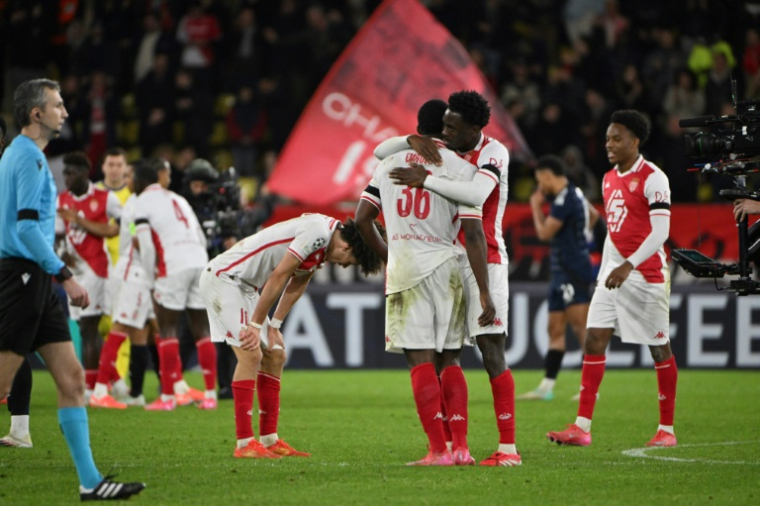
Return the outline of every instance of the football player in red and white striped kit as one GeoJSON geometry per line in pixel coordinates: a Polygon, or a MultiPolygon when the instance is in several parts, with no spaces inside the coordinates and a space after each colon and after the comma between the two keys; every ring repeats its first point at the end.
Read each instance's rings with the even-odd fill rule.
{"type": "Polygon", "coordinates": [[[280,384],[286,357],[280,326],[292,307],[304,292],[314,273],[325,261],[343,266],[358,265],[365,274],[377,273],[382,267],[382,260],[364,244],[352,219],[342,222],[320,214],[305,214],[300,217],[273,225],[243,240],[211,261],[201,275],[200,290],[208,312],[212,341],[230,344],[238,359],[231,386],[233,391],[237,442],[233,456],[237,458],[279,458],[285,456],[309,457],[308,453],[297,451],[278,437],[277,428],[280,406],[280,384]],[[255,440],[252,426],[253,395],[258,385],[260,441],[255,440]],[[279,296],[279,301],[271,319],[267,316],[279,296]]]}
{"type": "Polygon", "coordinates": [[[109,221],[121,217],[122,206],[116,195],[93,185],[88,178],[91,165],[86,155],[80,151],[65,154],[63,174],[67,190],[58,196],[57,206],[56,233],[64,235],[66,253],[69,259],[71,270],[90,295],[91,305],[84,309],[69,305],[71,318],[78,322],[82,338],[82,355],[86,380],[85,403],[89,400],[97,380],[101,343],[98,327],[102,315],[110,311],[107,289],[107,282],[111,263],[104,239],[118,235],[119,225],[109,221]]]}
{"type": "MultiPolygon", "coordinates": [[[[475,91],[459,91],[449,95],[448,108],[443,119],[443,140],[446,146],[477,167],[477,171],[471,181],[450,181],[431,176],[420,170],[393,170],[390,175],[399,184],[425,188],[462,204],[482,207],[482,221],[488,247],[487,254],[490,293],[496,309],[496,317],[491,325],[484,327],[477,325],[480,309],[477,286],[470,265],[466,261],[460,262],[464,277],[467,297],[467,326],[471,344],[476,343],[482,354],[484,367],[490,379],[497,427],[499,432],[499,447],[491,456],[479,463],[484,466],[521,466],[521,457],[516,449],[515,430],[515,397],[514,379],[505,359],[505,351],[508,314],[508,257],[502,233],[502,221],[507,201],[509,152],[500,142],[483,134],[482,130],[490,121],[490,108],[485,98],[475,91]]],[[[375,155],[383,159],[388,153],[411,147],[431,161],[439,161],[440,157],[428,140],[418,136],[409,136],[387,140],[375,149],[375,155]]],[[[464,244],[464,238],[460,232],[459,241],[464,244]]]]}
{"type": "Polygon", "coordinates": [[[602,186],[608,229],[597,286],[589,308],[580,393],[580,401],[576,421],[563,430],[546,434],[551,441],[566,445],[587,446],[591,444],[591,421],[599,387],[605,371],[606,349],[614,332],[625,342],[647,345],[654,360],[658,383],[660,420],[658,430],[647,446],[677,446],[673,426],[677,379],[677,368],[669,340],[669,305],[670,277],[663,246],[669,235],[670,221],[670,192],[668,179],[663,171],[640,155],[640,149],[649,136],[649,122],[641,112],[631,110],[613,112],[606,134],[606,146],[609,162],[615,165],[604,177],[602,186]]]}

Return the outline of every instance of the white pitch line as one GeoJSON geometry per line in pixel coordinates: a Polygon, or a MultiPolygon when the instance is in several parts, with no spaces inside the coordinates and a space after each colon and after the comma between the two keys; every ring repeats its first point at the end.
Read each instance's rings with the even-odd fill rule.
{"type": "MultiPolygon", "coordinates": [[[[647,458],[666,461],[717,464],[760,465],[760,461],[729,461],[705,459],[695,459],[668,457],[650,455],[646,452],[671,449],[667,447],[646,447],[644,448],[636,448],[623,451],[622,454],[632,457],[647,458]]],[[[693,444],[679,445],[675,448],[687,448],[700,447],[719,446],[736,445],[759,444],[760,441],[746,441],[742,442],[723,442],[713,443],[693,444]]]]}

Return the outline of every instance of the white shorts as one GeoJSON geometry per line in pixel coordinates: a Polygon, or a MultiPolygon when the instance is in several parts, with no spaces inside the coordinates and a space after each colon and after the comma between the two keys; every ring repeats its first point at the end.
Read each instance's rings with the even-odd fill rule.
{"type": "Polygon", "coordinates": [[[386,295],[386,352],[402,353],[404,349],[415,350],[425,350],[434,349],[438,352],[445,350],[456,350],[462,347],[465,336],[465,301],[460,268],[456,258],[451,258],[438,267],[427,277],[417,285],[410,289],[386,295]]]}
{"type": "Polygon", "coordinates": [[[606,289],[602,281],[597,286],[590,304],[586,328],[614,329],[614,334],[619,336],[623,342],[655,346],[663,345],[669,341],[669,301],[670,283],[648,283],[628,278],[618,289],[606,289]]]}
{"type": "Polygon", "coordinates": [[[88,265],[84,265],[78,265],[75,273],[74,278],[87,292],[89,297],[90,303],[87,308],[76,307],[69,304],[69,310],[70,318],[78,322],[81,317],[97,316],[110,313],[110,299],[107,288],[107,278],[99,277],[88,265]]]}
{"type": "Polygon", "coordinates": [[[205,307],[203,300],[200,294],[199,281],[201,273],[204,268],[194,268],[181,271],[177,273],[156,279],[154,289],[154,298],[156,303],[167,309],[178,311],[186,309],[204,309],[205,307]]]}
{"type": "Polygon", "coordinates": [[[112,294],[112,322],[119,323],[138,329],[142,329],[153,312],[150,290],[148,285],[131,281],[113,280],[112,285],[113,289],[112,294]]]}
{"type": "MultiPolygon", "coordinates": [[[[251,286],[236,280],[232,280],[224,275],[218,277],[208,269],[204,269],[200,277],[200,292],[207,311],[210,328],[211,342],[225,342],[231,346],[240,347],[239,332],[246,328],[260,297],[258,292],[251,286]]],[[[268,348],[267,331],[269,320],[267,316],[260,332],[261,348],[268,348]]]]}
{"type": "Polygon", "coordinates": [[[489,284],[489,291],[496,310],[496,314],[493,324],[483,327],[478,324],[478,318],[482,313],[482,308],[480,304],[480,292],[474,275],[466,255],[462,255],[460,259],[460,263],[466,288],[465,292],[467,312],[467,334],[469,338],[466,343],[474,346],[476,342],[476,336],[490,334],[508,334],[509,293],[508,270],[508,265],[502,264],[488,264],[489,284]]]}

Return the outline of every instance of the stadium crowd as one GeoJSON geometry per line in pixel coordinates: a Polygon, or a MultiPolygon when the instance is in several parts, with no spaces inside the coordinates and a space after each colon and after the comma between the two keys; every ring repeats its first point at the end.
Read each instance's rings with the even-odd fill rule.
{"type": "MultiPolygon", "coordinates": [[[[171,159],[174,171],[182,171],[195,156],[209,158],[221,169],[234,165],[240,174],[253,180],[249,197],[257,192],[300,113],[332,63],[378,5],[379,0],[213,0],[93,1],[11,0],[0,4],[0,92],[6,112],[14,87],[28,78],[46,75],[59,80],[70,116],[64,136],[50,144],[48,156],[84,148],[96,169],[107,148],[117,145],[127,148],[130,160],[153,154],[171,159]],[[30,43],[22,46],[12,44],[19,39],[30,43]]],[[[558,154],[569,164],[571,175],[592,200],[599,200],[598,180],[608,167],[601,138],[611,112],[621,107],[645,111],[653,125],[652,143],[647,148],[647,157],[669,172],[676,201],[712,200],[713,188],[687,173],[677,118],[731,113],[730,75],[738,80],[740,99],[760,96],[760,38],[757,30],[760,7],[754,2],[695,0],[680,2],[601,0],[546,1],[485,0],[474,2],[427,0],[426,6],[466,47],[520,127],[535,155],[558,154]]],[[[526,201],[534,187],[530,167],[519,167],[514,160],[510,172],[512,199],[526,201]]]]}

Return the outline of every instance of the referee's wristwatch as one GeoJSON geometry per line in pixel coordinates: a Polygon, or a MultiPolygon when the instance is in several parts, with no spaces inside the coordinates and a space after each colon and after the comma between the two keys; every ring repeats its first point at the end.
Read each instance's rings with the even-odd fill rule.
{"type": "Polygon", "coordinates": [[[66,280],[67,280],[73,277],[73,275],[67,266],[64,265],[61,269],[58,274],[54,275],[54,276],[58,283],[62,283],[66,280]]]}

